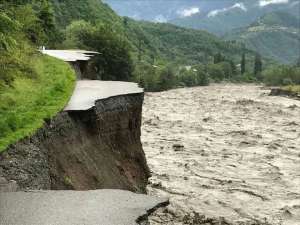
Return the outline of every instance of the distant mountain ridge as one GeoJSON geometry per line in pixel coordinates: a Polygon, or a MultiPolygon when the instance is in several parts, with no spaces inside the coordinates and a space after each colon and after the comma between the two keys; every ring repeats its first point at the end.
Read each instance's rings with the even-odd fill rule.
{"type": "Polygon", "coordinates": [[[168,22],[178,25],[190,28],[207,30],[208,31],[221,36],[230,31],[234,29],[240,28],[248,26],[264,15],[273,12],[279,11],[283,11],[287,12],[292,15],[296,16],[300,14],[299,1],[289,1],[285,4],[272,4],[264,6],[260,6],[258,3],[256,4],[251,3],[251,1],[242,1],[235,3],[228,7],[222,8],[206,13],[197,13],[188,17],[181,18],[177,18],[168,22]]]}
{"type": "MultiPolygon", "coordinates": [[[[227,42],[216,36],[205,31],[195,30],[176,26],[171,24],[157,23],[133,20],[127,17],[121,17],[114,12],[107,4],[99,0],[78,0],[76,4],[71,0],[51,0],[54,6],[56,19],[58,25],[64,28],[72,21],[77,20],[84,20],[95,24],[100,23],[104,23],[124,36],[129,42],[132,55],[135,61],[141,53],[142,60],[149,62],[157,61],[155,63],[178,63],[190,65],[212,61],[215,54],[220,53],[236,63],[240,62],[241,53],[243,50],[241,45],[227,42]]],[[[247,50],[251,58],[248,63],[252,63],[255,53],[247,50]]]]}
{"type": "Polygon", "coordinates": [[[225,0],[210,1],[194,0],[186,1],[174,0],[170,1],[160,0],[105,0],[114,10],[121,14],[137,19],[171,23],[178,26],[200,30],[204,30],[222,37],[224,37],[228,40],[236,40],[244,43],[252,50],[260,52],[263,56],[270,57],[282,63],[293,63],[295,58],[299,57],[298,49],[299,43],[299,34],[300,0],[225,0]]]}
{"type": "Polygon", "coordinates": [[[285,11],[279,11],[275,12],[268,13],[261,17],[256,21],[249,26],[245,28],[237,29],[225,35],[226,40],[236,40],[245,43],[246,47],[258,52],[264,56],[273,58],[280,62],[289,64],[295,62],[300,56],[300,18],[293,15],[285,11]]]}

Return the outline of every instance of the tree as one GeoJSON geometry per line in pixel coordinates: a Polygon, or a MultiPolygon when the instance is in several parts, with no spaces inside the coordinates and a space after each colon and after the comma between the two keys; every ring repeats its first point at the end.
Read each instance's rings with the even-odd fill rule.
{"type": "Polygon", "coordinates": [[[214,56],[214,64],[217,64],[225,61],[225,58],[220,52],[215,55],[214,56]]]}
{"type": "Polygon", "coordinates": [[[14,33],[17,29],[17,23],[7,15],[4,13],[0,12],[0,50],[3,51],[7,51],[9,50],[16,45],[16,41],[14,35],[14,33]]]}
{"type": "Polygon", "coordinates": [[[48,0],[43,0],[38,4],[40,4],[38,10],[37,15],[41,22],[42,26],[46,33],[50,31],[54,30],[55,26],[54,17],[54,13],[52,7],[49,2],[48,0]]]}
{"type": "Polygon", "coordinates": [[[300,57],[299,57],[296,63],[296,66],[299,67],[300,67],[300,57]]]}
{"type": "Polygon", "coordinates": [[[237,75],[237,68],[234,62],[235,61],[230,60],[228,61],[231,67],[232,73],[233,76],[237,75]]]}
{"type": "Polygon", "coordinates": [[[161,91],[170,89],[174,86],[175,76],[173,69],[169,66],[168,66],[164,68],[160,71],[159,77],[159,81],[158,84],[161,91]]]}
{"type": "Polygon", "coordinates": [[[225,78],[225,74],[223,68],[224,67],[220,64],[210,64],[208,65],[207,66],[207,72],[210,78],[214,80],[215,82],[219,82],[223,80],[225,78]]]}
{"type": "Polygon", "coordinates": [[[181,72],[180,76],[180,80],[185,84],[185,86],[191,87],[197,85],[197,75],[194,71],[185,69],[181,72]]]}
{"type": "Polygon", "coordinates": [[[90,66],[94,71],[90,73],[95,73],[94,77],[103,80],[114,80],[127,81],[131,80],[133,73],[133,62],[129,50],[129,45],[127,40],[125,37],[114,31],[108,25],[100,24],[94,26],[87,22],[80,20],[82,21],[76,21],[67,27],[66,31],[66,35],[67,39],[66,42],[69,46],[74,48],[78,47],[99,52],[100,54],[92,59],[90,66]]]}
{"type": "Polygon", "coordinates": [[[209,84],[209,76],[203,67],[198,67],[197,72],[197,85],[204,86],[210,85],[209,84]]]}
{"type": "Polygon", "coordinates": [[[142,58],[142,41],[143,40],[139,39],[138,50],[138,61],[141,62],[142,58]]]}
{"type": "Polygon", "coordinates": [[[241,74],[243,75],[246,71],[246,55],[244,51],[242,55],[241,66],[241,74]]]}
{"type": "Polygon", "coordinates": [[[53,8],[49,0],[41,0],[38,5],[37,8],[37,17],[39,18],[41,26],[46,36],[45,40],[48,44],[53,45],[63,40],[62,34],[58,29],[55,24],[55,19],[53,8]]]}
{"type": "Polygon", "coordinates": [[[28,4],[26,5],[19,6],[14,9],[14,16],[15,18],[21,25],[22,32],[25,34],[27,39],[32,43],[38,45],[44,44],[47,38],[47,36],[42,25],[41,20],[37,17],[36,12],[31,5],[28,4]]]}
{"type": "Polygon", "coordinates": [[[260,54],[257,53],[255,56],[254,72],[255,76],[257,77],[261,74],[262,70],[262,60],[260,54]]]}
{"type": "Polygon", "coordinates": [[[300,68],[288,65],[281,65],[277,66],[273,66],[269,68],[263,72],[264,82],[268,85],[272,86],[291,85],[291,84],[300,85],[300,68]]]}
{"type": "Polygon", "coordinates": [[[229,62],[224,62],[220,63],[220,65],[221,66],[225,77],[223,78],[230,79],[232,77],[233,71],[232,73],[232,68],[229,62]]]}
{"type": "Polygon", "coordinates": [[[124,17],[123,20],[123,24],[126,28],[128,25],[129,18],[128,17],[124,17]]]}

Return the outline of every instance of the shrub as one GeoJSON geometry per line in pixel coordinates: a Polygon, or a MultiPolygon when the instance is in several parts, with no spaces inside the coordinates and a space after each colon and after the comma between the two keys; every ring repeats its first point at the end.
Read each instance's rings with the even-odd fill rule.
{"type": "Polygon", "coordinates": [[[263,74],[264,81],[267,85],[272,86],[277,86],[295,84],[300,84],[300,68],[298,67],[292,66],[282,65],[280,66],[275,66],[264,71],[263,74]]]}
{"type": "Polygon", "coordinates": [[[135,65],[134,76],[133,80],[136,82],[147,91],[159,91],[158,83],[159,81],[159,77],[158,68],[152,65],[145,62],[140,62],[135,65]]]}
{"type": "Polygon", "coordinates": [[[250,83],[257,82],[257,80],[255,76],[253,75],[255,74],[249,73],[244,73],[243,75],[239,75],[234,78],[233,81],[235,82],[250,83]]]}
{"type": "Polygon", "coordinates": [[[175,85],[175,74],[173,70],[170,66],[166,66],[160,70],[159,75],[158,87],[160,91],[167,90],[173,88],[175,85]]]}
{"type": "Polygon", "coordinates": [[[183,70],[179,76],[179,81],[184,84],[184,85],[189,87],[196,86],[198,82],[198,78],[196,72],[195,72],[191,70],[185,70],[187,69],[183,70]]]}
{"type": "Polygon", "coordinates": [[[129,50],[129,45],[126,38],[114,31],[108,25],[99,24],[95,27],[88,23],[84,21],[76,21],[67,27],[66,31],[66,45],[73,47],[79,47],[92,50],[97,51],[102,54],[95,56],[91,63],[91,68],[95,68],[95,74],[98,79],[107,80],[118,80],[127,81],[132,79],[133,73],[133,62],[129,50]]]}
{"type": "Polygon", "coordinates": [[[203,70],[198,70],[197,73],[197,85],[201,86],[205,86],[209,85],[209,77],[208,73],[207,73],[203,70]]]}
{"type": "Polygon", "coordinates": [[[225,74],[223,68],[221,64],[209,64],[207,67],[207,71],[209,75],[209,76],[212,80],[216,82],[220,82],[220,81],[224,80],[225,76],[225,74]]]}

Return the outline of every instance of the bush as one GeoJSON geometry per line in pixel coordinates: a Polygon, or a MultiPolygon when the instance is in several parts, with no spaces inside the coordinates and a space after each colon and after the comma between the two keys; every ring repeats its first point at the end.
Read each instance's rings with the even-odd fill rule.
{"type": "Polygon", "coordinates": [[[174,87],[176,83],[175,82],[175,74],[173,70],[170,66],[165,66],[167,67],[162,68],[159,72],[158,89],[161,91],[170,89],[174,87]]]}
{"type": "Polygon", "coordinates": [[[159,77],[158,68],[157,68],[154,66],[145,62],[140,62],[135,65],[134,76],[133,80],[136,82],[147,91],[159,91],[158,83],[159,81],[159,77]]]}
{"type": "Polygon", "coordinates": [[[179,81],[185,85],[185,86],[189,87],[196,86],[198,83],[198,78],[196,72],[195,72],[192,70],[183,70],[179,77],[179,81]]]}
{"type": "Polygon", "coordinates": [[[209,85],[209,76],[207,72],[206,74],[206,72],[202,70],[198,70],[197,73],[197,85],[201,86],[205,86],[209,85]]]}
{"type": "Polygon", "coordinates": [[[66,46],[71,47],[83,48],[96,51],[102,53],[94,58],[91,63],[91,68],[95,68],[95,74],[97,79],[106,80],[116,80],[127,81],[132,79],[133,73],[133,62],[130,55],[129,49],[129,45],[126,38],[125,38],[118,33],[113,31],[108,25],[98,24],[96,27],[84,21],[76,21],[67,27],[66,31],[66,35],[67,39],[65,43],[66,46]]]}
{"type": "Polygon", "coordinates": [[[283,65],[281,66],[277,66],[270,68],[263,72],[263,75],[264,81],[267,85],[272,86],[290,85],[293,84],[300,84],[300,69],[299,67],[283,65]]]}
{"type": "Polygon", "coordinates": [[[255,74],[249,73],[244,73],[243,75],[239,75],[237,76],[233,79],[231,80],[235,82],[250,83],[257,82],[257,80],[255,76],[253,75],[255,74]]]}
{"type": "Polygon", "coordinates": [[[213,81],[218,82],[219,82],[225,79],[225,73],[222,65],[220,64],[209,64],[207,67],[207,71],[209,75],[209,76],[213,81]]]}
{"type": "Polygon", "coordinates": [[[197,65],[197,66],[192,67],[189,69],[182,69],[179,73],[179,82],[189,87],[196,86],[204,86],[209,85],[209,76],[206,70],[205,66],[201,65],[197,65]]]}

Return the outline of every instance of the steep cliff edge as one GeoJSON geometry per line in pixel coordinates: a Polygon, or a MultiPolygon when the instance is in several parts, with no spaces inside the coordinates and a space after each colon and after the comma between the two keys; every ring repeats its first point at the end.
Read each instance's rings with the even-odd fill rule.
{"type": "Polygon", "coordinates": [[[88,110],[80,111],[65,111],[60,113],[50,121],[45,121],[45,126],[36,132],[32,137],[26,138],[11,146],[4,152],[0,154],[0,176],[4,177],[8,180],[15,180],[21,190],[26,189],[53,189],[60,190],[65,189],[84,190],[108,188],[121,189],[144,193],[149,175],[149,171],[140,140],[141,130],[140,131],[143,99],[143,93],[136,93],[109,97],[96,101],[95,106],[88,110]]]}

